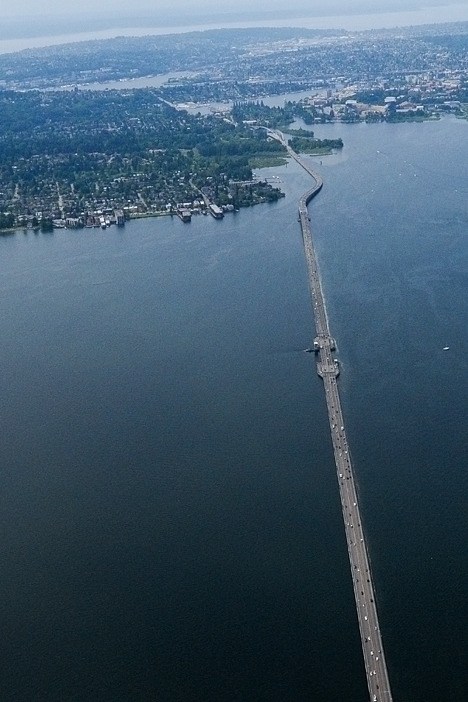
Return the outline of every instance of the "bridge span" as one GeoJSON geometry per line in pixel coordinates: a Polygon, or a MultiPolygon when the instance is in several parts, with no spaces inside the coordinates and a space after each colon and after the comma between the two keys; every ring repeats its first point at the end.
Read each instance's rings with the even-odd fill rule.
{"type": "Polygon", "coordinates": [[[271,134],[285,145],[289,153],[313,178],[315,185],[299,199],[299,220],[301,226],[317,335],[313,346],[317,357],[317,372],[323,379],[338,481],[357,612],[367,681],[371,702],[393,702],[379,624],[371,570],[362,523],[352,463],[341,406],[337,378],[339,374],[339,363],[334,357],[335,342],[330,333],[326,310],[313,242],[310,220],[307,205],[323,186],[323,180],[289,146],[282,132],[270,130],[271,134]]]}

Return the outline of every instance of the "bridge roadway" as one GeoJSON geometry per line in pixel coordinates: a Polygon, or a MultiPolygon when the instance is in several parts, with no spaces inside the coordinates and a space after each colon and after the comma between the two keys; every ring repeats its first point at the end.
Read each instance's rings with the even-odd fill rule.
{"type": "Polygon", "coordinates": [[[369,693],[371,702],[392,702],[392,697],[379,624],[370,566],[360,512],[350,452],[346,434],[337,381],[339,368],[333,356],[336,344],[330,334],[327,315],[314,248],[307,204],[322,189],[323,181],[287,144],[282,132],[272,132],[288,149],[290,154],[314,179],[315,185],[301,197],[299,204],[299,219],[302,230],[309,282],[313,305],[317,337],[313,343],[317,354],[317,372],[323,379],[339,487],[360,632],[369,693]]]}

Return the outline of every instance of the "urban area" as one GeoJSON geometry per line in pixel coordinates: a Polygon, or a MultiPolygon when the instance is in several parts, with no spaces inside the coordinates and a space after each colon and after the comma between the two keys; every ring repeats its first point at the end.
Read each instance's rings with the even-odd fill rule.
{"type": "Polygon", "coordinates": [[[219,30],[159,37],[123,38],[58,46],[0,55],[0,229],[24,228],[41,229],[122,226],[128,218],[169,215],[190,223],[192,215],[209,214],[218,219],[242,207],[275,201],[283,195],[276,182],[261,176],[261,167],[285,163],[287,149],[267,130],[278,129],[286,134],[293,151],[324,156],[344,146],[342,139],[319,139],[314,136],[314,126],[333,122],[418,121],[438,119],[448,114],[465,120],[468,116],[468,23],[357,33],[291,29],[219,30]]]}

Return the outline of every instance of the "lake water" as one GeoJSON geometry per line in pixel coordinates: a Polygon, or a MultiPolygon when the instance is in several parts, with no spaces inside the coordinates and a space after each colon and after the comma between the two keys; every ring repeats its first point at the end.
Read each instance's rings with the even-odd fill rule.
{"type": "MultiPolygon", "coordinates": [[[[296,200],[310,183],[296,163],[262,172],[279,176],[287,197],[272,206],[259,206],[224,218],[194,217],[189,226],[170,218],[133,221],[124,228],[0,236],[2,345],[0,466],[2,471],[1,667],[2,697],[8,700],[214,700],[239,701],[366,700],[367,693],[322,384],[305,349],[314,336],[296,200]]],[[[467,123],[450,118],[421,124],[316,126],[317,136],[343,136],[343,153],[322,160],[325,188],[310,208],[332,331],[338,340],[344,409],[356,468],[394,697],[397,702],[463,702],[466,698],[467,605],[466,426],[468,362],[467,229],[467,123]]]]}
{"type": "MultiPolygon", "coordinates": [[[[170,83],[171,79],[193,78],[197,74],[189,72],[171,72],[152,76],[87,84],[63,86],[58,89],[66,91],[76,89],[96,91],[109,90],[122,90],[159,87],[170,83]]],[[[264,104],[273,107],[283,107],[286,101],[295,102],[316,95],[326,95],[326,90],[322,88],[310,88],[301,91],[281,93],[277,95],[268,95],[252,99],[257,100],[262,100],[264,104]]],[[[191,103],[173,103],[175,107],[185,110],[191,114],[199,113],[205,115],[218,111],[229,111],[232,107],[233,101],[227,102],[191,103]]]]}
{"type": "MultiPolygon", "coordinates": [[[[188,71],[175,71],[162,74],[135,78],[80,84],[76,84],[65,86],[59,89],[65,90],[78,89],[95,91],[110,90],[123,90],[146,88],[159,88],[170,81],[175,79],[192,78],[198,74],[188,71]]],[[[53,88],[55,91],[57,88],[53,88]]]]}
{"type": "MultiPolygon", "coordinates": [[[[282,93],[275,95],[262,96],[250,99],[254,101],[263,101],[264,104],[273,107],[284,107],[286,101],[296,102],[308,97],[326,94],[326,90],[322,88],[308,88],[310,89],[301,91],[282,93]]],[[[233,101],[228,102],[188,103],[175,104],[179,109],[183,109],[191,114],[195,114],[199,113],[205,115],[219,111],[229,111],[233,105],[233,101]]]]}

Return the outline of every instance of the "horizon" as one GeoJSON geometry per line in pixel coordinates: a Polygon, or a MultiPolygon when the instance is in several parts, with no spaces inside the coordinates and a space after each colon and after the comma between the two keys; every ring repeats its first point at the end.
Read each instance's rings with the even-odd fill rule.
{"type": "Polygon", "coordinates": [[[359,31],[387,29],[468,21],[468,5],[464,3],[449,3],[441,4],[441,0],[434,0],[430,6],[423,9],[412,5],[402,11],[400,2],[396,0],[389,8],[381,4],[371,7],[365,3],[341,13],[336,2],[321,11],[316,5],[306,10],[300,2],[287,11],[282,7],[275,6],[267,11],[258,5],[255,11],[245,10],[241,7],[234,12],[218,7],[214,14],[206,14],[210,3],[203,5],[195,15],[191,5],[183,15],[162,9],[156,19],[154,11],[150,12],[138,5],[134,14],[117,10],[109,14],[103,13],[101,3],[99,13],[87,12],[79,15],[65,12],[48,14],[36,15],[22,12],[8,16],[1,10],[2,23],[0,27],[0,53],[6,53],[92,39],[109,39],[119,36],[138,36],[183,33],[213,29],[247,29],[256,27],[359,31]]]}

